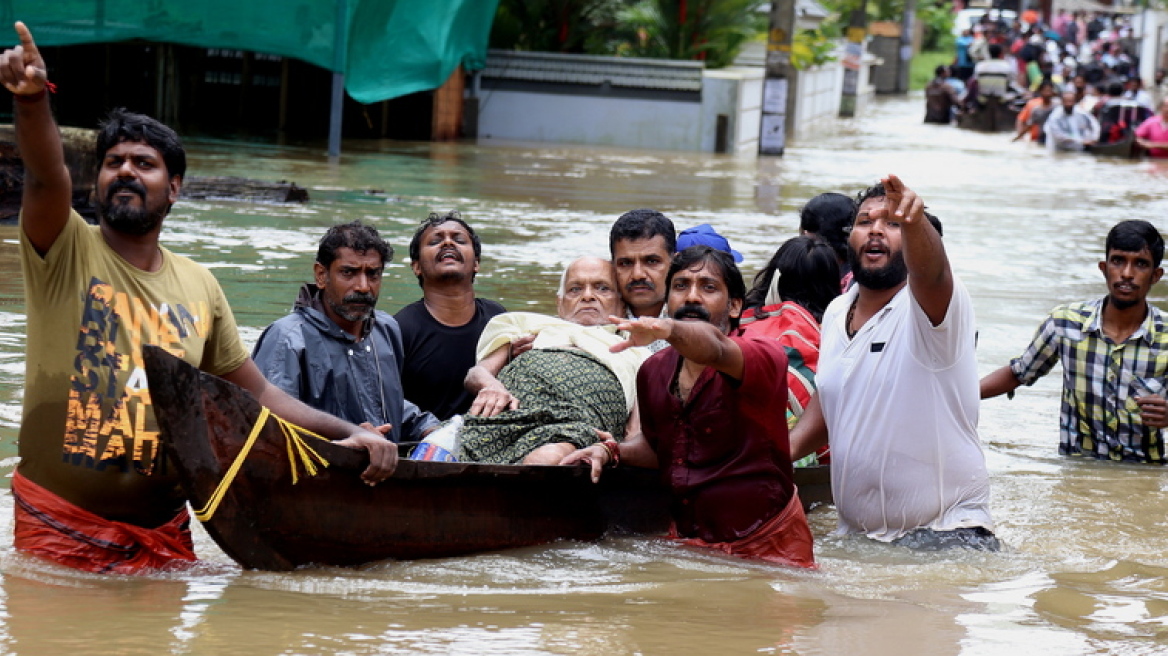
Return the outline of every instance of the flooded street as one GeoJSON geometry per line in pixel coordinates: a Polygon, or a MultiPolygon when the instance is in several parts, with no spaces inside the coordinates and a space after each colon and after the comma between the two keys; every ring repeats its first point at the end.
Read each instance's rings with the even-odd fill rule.
{"type": "MultiPolygon", "coordinates": [[[[195,540],[204,563],[190,573],[147,578],[97,576],[66,570],[11,552],[11,495],[0,489],[0,653],[25,655],[82,652],[101,654],[779,654],[863,656],[1045,654],[1154,654],[1168,650],[1168,477],[1163,468],[1069,460],[1057,454],[1060,371],[1033,386],[982,404],[980,432],[989,467],[997,532],[1007,547],[1000,553],[916,553],[862,539],[834,537],[835,510],[821,507],[810,514],[820,571],[797,571],[723,557],[650,539],[609,539],[596,544],[568,543],[460,558],[375,564],[358,570],[312,569],[282,574],[240,571],[199,528],[195,540]]],[[[751,278],[783,241],[797,233],[797,210],[812,196],[829,190],[853,194],[889,172],[898,174],[944,222],[944,238],[953,267],[972,293],[978,319],[980,373],[986,374],[1021,353],[1043,316],[1058,303],[1101,296],[1105,290],[1097,267],[1106,231],[1119,220],[1142,217],[1168,232],[1168,163],[1104,160],[1085,155],[1058,155],[999,136],[921,124],[923,97],[879,99],[861,120],[844,122],[772,159],[532,145],[348,144],[340,163],[329,163],[315,150],[209,142],[189,143],[191,175],[230,175],[293,181],[311,191],[306,205],[253,205],[222,201],[180,202],[167,220],[162,243],[211,267],[223,285],[249,346],[263,327],[287,311],[310,271],[317,241],[328,225],[357,218],[372,222],[396,248],[379,306],[390,313],[421,296],[406,259],[412,228],[431,210],[459,209],[480,232],[484,245],[478,292],[512,309],[554,312],[554,289],[564,264],[582,254],[607,255],[607,231],[619,213],[638,207],[655,207],[673,218],[679,229],[710,222],[745,256],[742,271],[751,278]]],[[[24,317],[15,227],[0,229],[0,474],[14,469],[23,377],[24,317]]],[[[1150,300],[1168,309],[1168,287],[1160,283],[1150,300]]]]}

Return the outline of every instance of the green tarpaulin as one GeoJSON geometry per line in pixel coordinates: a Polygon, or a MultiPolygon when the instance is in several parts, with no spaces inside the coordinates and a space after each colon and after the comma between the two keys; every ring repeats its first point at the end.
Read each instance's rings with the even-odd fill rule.
{"type": "MultiPolygon", "coordinates": [[[[9,0],[0,2],[0,24],[10,25],[16,20],[26,22],[39,45],[54,46],[142,39],[211,48],[246,50],[297,58],[344,75],[347,92],[358,102],[375,102],[440,86],[460,63],[470,71],[484,66],[488,36],[499,0],[9,0]]],[[[15,44],[15,31],[1,30],[0,43],[15,44]]]]}

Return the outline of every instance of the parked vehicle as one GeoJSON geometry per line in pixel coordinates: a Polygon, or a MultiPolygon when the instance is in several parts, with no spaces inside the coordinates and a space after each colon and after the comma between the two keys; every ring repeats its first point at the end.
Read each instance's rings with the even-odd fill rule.
{"type": "Polygon", "coordinates": [[[953,34],[958,37],[965,29],[972,29],[973,25],[978,22],[985,14],[989,13],[991,20],[996,21],[1000,19],[1007,23],[1011,23],[1018,18],[1017,12],[1010,10],[1003,10],[981,7],[964,9],[957,12],[953,29],[953,34]]]}

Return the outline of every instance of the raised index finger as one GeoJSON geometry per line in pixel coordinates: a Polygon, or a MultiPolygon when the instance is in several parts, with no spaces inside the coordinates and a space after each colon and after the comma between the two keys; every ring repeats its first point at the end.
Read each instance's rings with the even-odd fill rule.
{"type": "Polygon", "coordinates": [[[34,41],[30,31],[23,22],[17,21],[14,26],[24,51],[26,55],[39,56],[39,52],[34,41]]]}

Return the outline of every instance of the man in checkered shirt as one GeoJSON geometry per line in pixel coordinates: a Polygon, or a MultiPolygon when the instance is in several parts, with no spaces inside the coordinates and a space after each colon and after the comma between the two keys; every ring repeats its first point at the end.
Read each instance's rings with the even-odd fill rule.
{"type": "Polygon", "coordinates": [[[980,380],[981,399],[1011,393],[1022,384],[1031,385],[1061,360],[1064,369],[1060,424],[1060,454],[1159,464],[1167,462],[1162,429],[1168,425],[1168,405],[1165,384],[1168,373],[1168,330],[1163,313],[1145,300],[1153,285],[1161,279],[1164,239],[1148,221],[1128,220],[1113,226],[1105,241],[1105,260],[1098,263],[1107,283],[1108,295],[1099,299],[1058,306],[1044,321],[1024,354],[980,380]]]}

